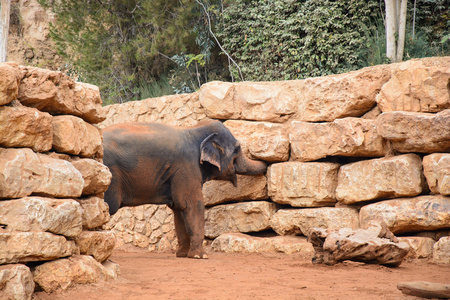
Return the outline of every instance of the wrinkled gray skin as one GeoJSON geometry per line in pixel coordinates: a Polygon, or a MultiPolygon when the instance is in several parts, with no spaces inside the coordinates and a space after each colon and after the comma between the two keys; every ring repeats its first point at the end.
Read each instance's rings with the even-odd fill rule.
{"type": "Polygon", "coordinates": [[[242,153],[240,144],[220,121],[204,120],[194,127],[173,127],[159,124],[145,123],[120,124],[104,129],[104,163],[112,173],[112,181],[105,195],[105,200],[109,206],[111,215],[116,213],[119,208],[125,206],[135,206],[145,204],[166,204],[174,211],[174,219],[179,248],[176,254],[179,257],[208,258],[202,246],[204,235],[204,205],[202,191],[202,184],[209,180],[218,179],[231,181],[236,187],[237,183],[236,174],[258,175],[266,172],[267,167],[265,162],[250,160],[242,153]]]}

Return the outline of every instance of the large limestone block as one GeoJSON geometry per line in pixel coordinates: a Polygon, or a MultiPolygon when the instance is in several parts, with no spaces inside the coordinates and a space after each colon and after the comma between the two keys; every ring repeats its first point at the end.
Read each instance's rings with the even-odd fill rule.
{"type": "Polygon", "coordinates": [[[22,263],[36,261],[43,261],[56,259],[62,257],[66,257],[76,253],[79,251],[74,241],[68,240],[63,236],[54,234],[47,232],[0,232],[0,264],[15,263],[22,263]]]}
{"type": "Polygon", "coordinates": [[[10,265],[0,266],[0,299],[16,299],[31,300],[34,292],[35,286],[32,274],[30,270],[27,266],[20,264],[12,264],[10,265]]]}
{"type": "Polygon", "coordinates": [[[102,198],[93,196],[95,197],[84,198],[82,199],[76,199],[81,206],[82,210],[82,224],[84,229],[92,229],[100,227],[104,224],[108,222],[110,219],[109,209],[108,205],[102,198]]]}
{"type": "Polygon", "coordinates": [[[190,94],[185,94],[169,95],[155,98],[151,98],[138,101],[131,101],[121,104],[115,104],[104,107],[107,113],[107,119],[98,125],[103,129],[112,125],[120,123],[145,122],[154,122],[177,126],[190,126],[194,125],[199,121],[205,118],[204,109],[200,104],[198,91],[190,94]]]}
{"type": "Polygon", "coordinates": [[[345,118],[326,123],[312,123],[296,121],[291,122],[289,132],[289,136],[291,143],[291,155],[293,160],[306,161],[311,161],[316,160],[330,156],[346,156],[369,157],[376,157],[383,156],[387,153],[386,144],[382,136],[378,134],[375,120],[355,118],[345,118]]]}
{"type": "Polygon", "coordinates": [[[437,263],[450,264],[450,236],[446,236],[441,238],[440,237],[439,241],[434,244],[433,249],[433,262],[437,263]]]}
{"type": "Polygon", "coordinates": [[[212,243],[211,246],[214,251],[229,253],[254,253],[279,252],[289,254],[295,253],[312,254],[313,248],[311,244],[307,242],[306,237],[292,236],[261,237],[256,237],[240,233],[225,233],[216,238],[212,243]]]}
{"type": "Polygon", "coordinates": [[[90,255],[100,262],[104,261],[110,257],[114,248],[116,240],[114,233],[111,231],[84,231],[76,237],[75,236],[75,241],[78,246],[80,250],[80,254],[86,255],[90,255]]]}
{"type": "Polygon", "coordinates": [[[0,105],[4,105],[9,103],[13,100],[16,99],[18,94],[20,81],[22,76],[19,66],[15,63],[9,62],[7,63],[0,63],[0,105]]]}
{"type": "Polygon", "coordinates": [[[432,257],[433,250],[433,246],[435,242],[432,238],[428,237],[412,236],[406,236],[404,237],[398,237],[399,241],[407,243],[409,246],[410,250],[407,256],[405,257],[410,258],[427,258],[432,257]]]}
{"type": "Polygon", "coordinates": [[[305,79],[299,87],[299,91],[297,101],[297,110],[293,119],[308,122],[332,121],[339,118],[350,117],[359,117],[373,108],[376,103],[375,99],[377,94],[390,77],[390,73],[389,66],[384,65],[379,66],[364,68],[360,70],[342,74],[305,79]]]}
{"type": "Polygon", "coordinates": [[[234,204],[221,205],[215,206],[207,210],[205,214],[205,235],[209,238],[214,238],[223,233],[236,232],[256,232],[265,230],[270,228],[269,220],[273,216],[277,209],[276,204],[265,201],[253,201],[234,204]]]}
{"type": "Polygon", "coordinates": [[[72,237],[79,235],[82,230],[82,211],[81,207],[77,201],[68,199],[57,199],[37,197],[27,197],[16,200],[0,201],[0,224],[6,225],[7,231],[47,231],[56,234],[72,237]]]}
{"type": "Polygon", "coordinates": [[[25,148],[0,148],[0,198],[20,198],[28,196],[32,194],[61,198],[75,198],[81,196],[84,183],[82,176],[78,170],[71,164],[65,160],[55,159],[42,154],[36,154],[31,149],[25,148]]]}
{"type": "Polygon", "coordinates": [[[112,175],[107,167],[101,163],[95,160],[86,158],[78,160],[72,162],[72,164],[81,174],[84,180],[84,185],[82,193],[84,196],[89,195],[93,195],[100,194],[106,191],[111,181],[112,175]]]}
{"type": "Polygon", "coordinates": [[[425,180],[422,173],[422,162],[420,157],[415,154],[406,154],[404,155],[367,160],[357,162],[341,166],[338,177],[338,184],[336,190],[336,196],[338,201],[345,204],[351,204],[364,201],[382,198],[409,197],[419,195],[423,190],[425,186],[425,180]]]}
{"type": "Polygon", "coordinates": [[[42,112],[36,109],[23,106],[0,106],[0,146],[7,147],[14,147],[19,148],[23,147],[30,148],[37,152],[45,152],[50,150],[52,146],[53,135],[52,118],[50,114],[42,112]]]}
{"type": "Polygon", "coordinates": [[[424,174],[427,180],[428,185],[431,191],[436,194],[450,195],[450,154],[446,153],[434,153],[423,158],[423,164],[424,174]]]}
{"type": "Polygon", "coordinates": [[[349,208],[322,207],[324,208],[289,209],[281,209],[277,211],[270,221],[270,225],[273,230],[280,235],[307,235],[309,229],[312,228],[351,228],[355,229],[359,227],[358,213],[357,209],[349,208]]]}
{"type": "Polygon", "coordinates": [[[308,163],[294,162],[286,162],[284,163],[272,164],[269,168],[267,175],[268,179],[268,185],[269,195],[274,202],[281,204],[288,204],[295,207],[311,207],[332,206],[336,203],[335,191],[337,184],[337,178],[340,165],[333,163],[328,163],[312,162],[308,163]]]}
{"type": "Polygon", "coordinates": [[[382,87],[380,92],[375,99],[383,112],[392,111],[434,112],[438,112],[444,109],[450,108],[450,96],[448,91],[448,87],[450,83],[450,58],[447,57],[447,64],[440,67],[436,66],[427,67],[424,62],[417,60],[413,60],[397,64],[391,65],[391,76],[388,82],[382,87]]]}
{"type": "Polygon", "coordinates": [[[281,124],[277,124],[266,122],[253,122],[232,120],[228,120],[224,124],[241,143],[243,152],[252,159],[258,159],[271,162],[287,161],[289,158],[289,138],[286,127],[281,124]]]}
{"type": "Polygon", "coordinates": [[[109,279],[108,273],[103,265],[90,256],[84,255],[78,255],[67,258],[56,260],[39,265],[33,271],[34,280],[39,287],[46,292],[49,293],[59,290],[65,290],[77,284],[86,284],[99,282],[109,279]]]}
{"type": "Polygon", "coordinates": [[[392,232],[395,233],[426,231],[446,228],[450,228],[450,197],[437,195],[435,196],[421,196],[413,198],[407,198],[388,200],[383,201],[367,205],[361,208],[359,216],[361,227],[365,228],[369,227],[372,222],[377,221],[384,221],[392,232]]]}
{"type": "Polygon", "coordinates": [[[200,101],[205,110],[206,115],[211,118],[222,119],[243,119],[250,120],[280,122],[284,121],[296,112],[297,101],[296,96],[298,87],[296,85],[301,83],[301,81],[283,82],[256,82],[258,83],[248,82],[233,83],[213,81],[202,85],[200,89],[200,101]]]}
{"type": "Polygon", "coordinates": [[[42,111],[48,112],[53,115],[60,115],[65,114],[78,116],[90,123],[98,123],[105,119],[104,111],[102,111],[100,94],[98,88],[89,84],[75,82],[68,76],[62,72],[26,66],[21,66],[23,77],[19,89],[18,98],[21,103],[27,106],[34,107],[42,111]]]}
{"type": "Polygon", "coordinates": [[[99,129],[77,117],[65,115],[63,116],[57,116],[53,117],[53,149],[59,152],[86,157],[95,157],[99,158],[103,157],[102,135],[99,129]]]}
{"type": "Polygon", "coordinates": [[[267,178],[263,175],[254,176],[246,175],[237,175],[237,187],[234,187],[232,183],[228,181],[215,180],[206,182],[203,186],[203,196],[205,205],[210,206],[232,201],[260,200],[267,199],[268,196],[267,191],[267,178]]]}
{"type": "Polygon", "coordinates": [[[404,153],[411,152],[426,153],[443,152],[450,152],[450,129],[450,108],[436,114],[408,112],[387,112],[380,115],[377,119],[377,127],[378,133],[391,142],[393,147],[396,151],[404,153]]]}

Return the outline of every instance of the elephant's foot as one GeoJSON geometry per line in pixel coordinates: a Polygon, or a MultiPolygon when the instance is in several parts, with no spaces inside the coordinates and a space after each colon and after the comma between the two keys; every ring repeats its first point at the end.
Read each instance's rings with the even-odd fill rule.
{"type": "Polygon", "coordinates": [[[203,259],[208,259],[208,257],[206,253],[205,253],[203,249],[195,251],[189,251],[188,255],[186,255],[190,258],[203,259]]]}
{"type": "Polygon", "coordinates": [[[186,257],[188,256],[189,248],[190,247],[182,247],[181,249],[181,247],[177,250],[176,255],[178,257],[186,257]]]}

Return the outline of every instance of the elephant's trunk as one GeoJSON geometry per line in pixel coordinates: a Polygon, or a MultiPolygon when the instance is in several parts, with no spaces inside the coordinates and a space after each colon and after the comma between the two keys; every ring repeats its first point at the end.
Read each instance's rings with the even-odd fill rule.
{"type": "Polygon", "coordinates": [[[252,175],[257,175],[265,173],[267,169],[267,164],[262,161],[252,160],[248,158],[241,152],[239,156],[236,158],[235,165],[235,170],[237,174],[252,175]]]}

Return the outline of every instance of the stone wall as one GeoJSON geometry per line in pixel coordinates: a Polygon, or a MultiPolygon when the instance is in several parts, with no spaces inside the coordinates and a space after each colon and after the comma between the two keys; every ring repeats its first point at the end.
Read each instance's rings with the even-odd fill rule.
{"type": "Polygon", "coordinates": [[[102,163],[103,150],[101,130],[95,125],[105,119],[98,87],[87,84],[75,82],[63,73],[18,65],[14,63],[1,63],[0,68],[0,299],[29,299],[36,288],[49,292],[60,288],[65,289],[75,283],[86,283],[117,276],[117,267],[105,261],[111,254],[115,244],[114,232],[101,230],[101,226],[109,220],[108,207],[102,197],[111,180],[111,173],[102,163]]]}
{"type": "MultiPolygon", "coordinates": [[[[202,86],[199,92],[144,100],[106,107],[107,119],[99,126],[104,127],[123,122],[158,122],[175,125],[190,125],[206,117],[222,120],[242,144],[244,151],[249,157],[266,161],[270,166],[265,176],[240,176],[237,189],[227,182],[213,181],[205,183],[203,190],[206,206],[206,237],[212,241],[212,249],[219,251],[280,251],[288,253],[299,251],[312,251],[304,238],[310,227],[335,228],[343,227],[367,228],[371,222],[384,220],[392,231],[410,244],[412,257],[433,257],[438,262],[450,262],[450,253],[442,254],[442,249],[449,249],[450,218],[450,56],[413,60],[396,64],[375,66],[344,74],[280,82],[245,82],[237,83],[211,82],[202,86]]],[[[112,230],[118,235],[118,245],[129,244],[154,250],[174,249],[176,245],[171,212],[164,206],[148,205],[134,208],[122,208],[105,227],[112,230]]]]}

